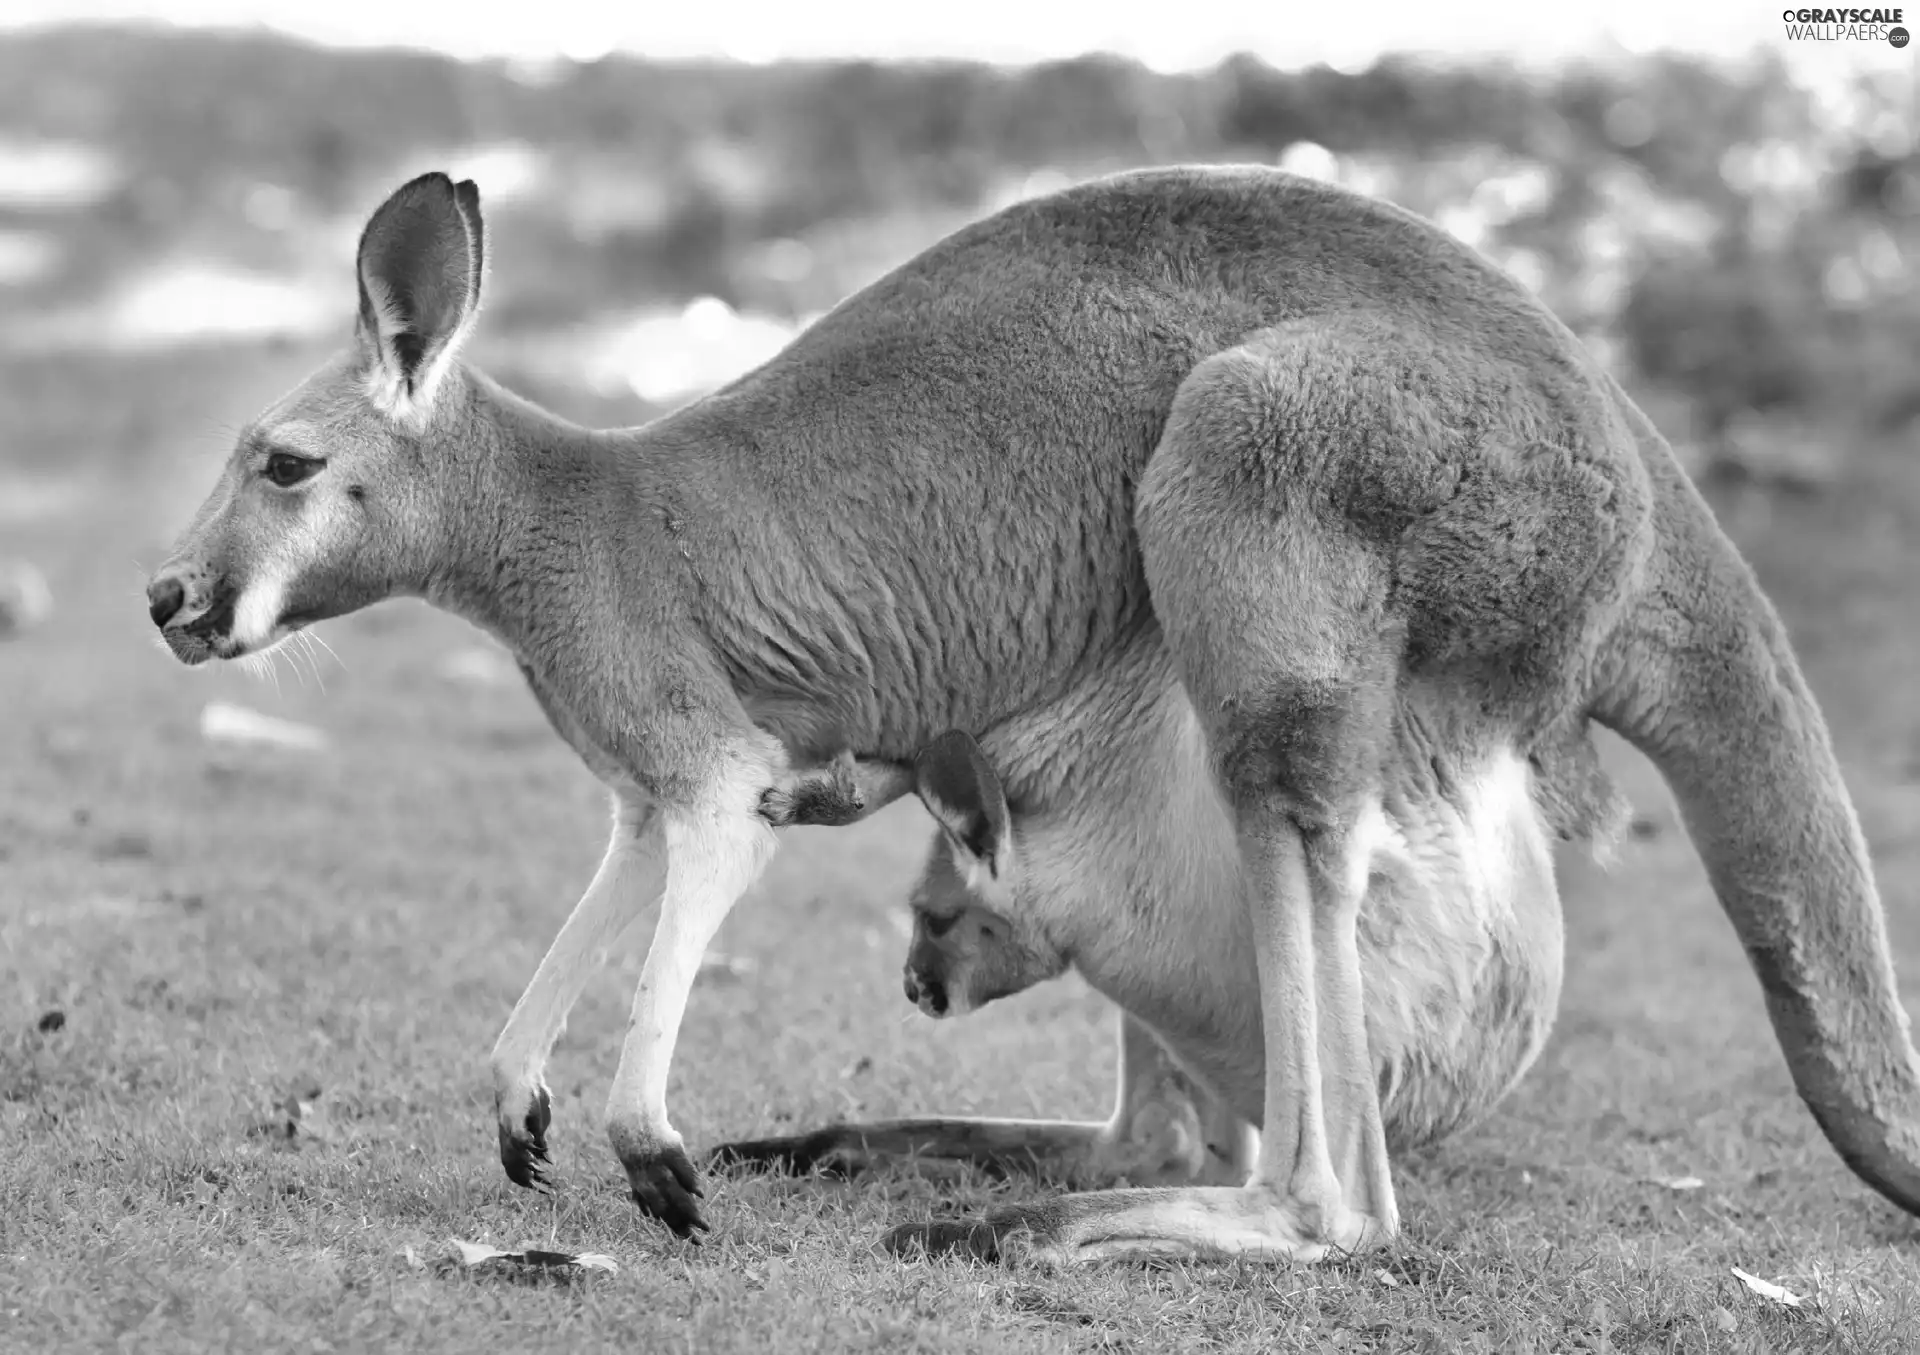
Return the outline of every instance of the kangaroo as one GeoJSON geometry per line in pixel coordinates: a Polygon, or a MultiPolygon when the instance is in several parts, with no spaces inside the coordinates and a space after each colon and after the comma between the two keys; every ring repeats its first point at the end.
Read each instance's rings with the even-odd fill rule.
{"type": "MultiPolygon", "coordinates": [[[[1551,800],[1597,721],[1645,750],[1667,780],[1759,979],[1798,1092],[1855,1173],[1902,1207],[1920,1213],[1920,1079],[1865,844],[1822,718],[1774,609],[1651,423],[1558,319],[1492,263],[1411,212],[1268,167],[1175,167],[1123,173],[1016,204],[958,231],[834,308],[759,368],[642,428],[589,432],[533,407],[461,359],[479,310],[487,255],[477,187],[435,172],[403,184],[373,213],[359,239],[355,331],[337,355],[242,428],[222,476],[147,592],[151,619],[182,662],[258,654],[304,626],[398,595],[419,596],[488,630],[512,651],[550,723],[610,790],[612,827],[600,865],[502,1029],[491,1058],[501,1162],[519,1184],[543,1181],[550,1107],[542,1069],[596,955],[654,904],[658,913],[608,1102],[608,1134],[638,1207],[684,1238],[704,1228],[700,1175],[666,1112],[667,1071],[700,955],[775,849],[782,791],[835,758],[903,766],[946,730],[972,731],[1004,781],[1035,893],[1071,887],[1073,833],[1044,845],[1050,790],[1073,785],[1110,729],[1136,727],[1178,686],[1246,888],[1237,947],[1194,941],[1194,956],[1232,955],[1240,980],[1194,971],[1177,980],[1258,999],[1217,1005],[1218,1028],[1183,1033],[1142,994],[1136,1015],[1259,1136],[1251,1170],[1231,1182],[1080,1192],[985,1226],[1065,1261],[1174,1253],[1306,1260],[1386,1243],[1399,1227],[1368,1022],[1360,921],[1372,863],[1400,826],[1462,815],[1473,824],[1480,897],[1541,888],[1523,791],[1551,800]]],[[[1109,945],[1159,943],[1127,922],[1145,881],[1111,870],[1109,945]]]]}

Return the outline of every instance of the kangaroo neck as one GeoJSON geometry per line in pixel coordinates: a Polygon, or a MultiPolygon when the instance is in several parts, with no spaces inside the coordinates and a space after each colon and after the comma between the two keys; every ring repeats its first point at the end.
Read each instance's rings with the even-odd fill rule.
{"type": "Polygon", "coordinates": [[[621,446],[632,435],[584,429],[518,396],[478,372],[471,372],[470,424],[461,455],[472,458],[462,491],[446,510],[447,532],[423,591],[428,601],[481,627],[535,668],[587,637],[611,638],[615,621],[665,621],[665,605],[677,592],[672,567],[650,559],[651,478],[647,458],[621,446]],[[636,600],[623,595],[623,582],[636,576],[653,580],[653,617],[634,615],[636,600]],[[615,522],[623,527],[618,543],[608,539],[615,522]]]}

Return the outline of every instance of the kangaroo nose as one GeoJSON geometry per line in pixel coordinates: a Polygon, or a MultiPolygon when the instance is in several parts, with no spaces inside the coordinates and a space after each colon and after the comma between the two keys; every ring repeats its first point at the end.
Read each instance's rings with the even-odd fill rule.
{"type": "Polygon", "coordinates": [[[180,611],[185,601],[185,586],[175,577],[166,577],[152,581],[147,590],[150,617],[157,627],[164,627],[170,619],[180,611]]]}
{"type": "Polygon", "coordinates": [[[908,1002],[928,1009],[930,1015],[943,1016],[948,1011],[949,1002],[945,984],[940,978],[917,974],[910,966],[904,973],[903,989],[908,1002]]]}

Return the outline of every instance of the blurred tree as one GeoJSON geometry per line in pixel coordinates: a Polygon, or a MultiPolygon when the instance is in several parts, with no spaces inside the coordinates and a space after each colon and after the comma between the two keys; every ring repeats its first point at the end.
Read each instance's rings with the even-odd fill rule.
{"type": "Polygon", "coordinates": [[[495,206],[495,219],[527,258],[522,284],[496,283],[503,315],[545,319],[702,294],[765,300],[786,285],[794,308],[817,304],[818,269],[782,283],[759,266],[767,245],[864,221],[870,237],[912,248],[918,231],[1002,197],[1014,186],[1167,159],[1276,159],[1302,142],[1324,148],[1336,176],[1430,213],[1527,278],[1557,310],[1663,400],[1689,402],[1717,455],[1737,456],[1755,416],[1890,426],[1920,414],[1920,306],[1911,265],[1920,247],[1920,96],[1911,82],[1869,80],[1816,101],[1774,59],[1727,65],[1671,56],[1535,75],[1498,62],[1442,66],[1389,56],[1362,70],[1280,70],[1244,54],[1194,74],[1159,75],[1132,61],[1099,54],[1012,70],[962,62],[651,63],[619,55],[589,62],[463,64],[428,52],[328,50],[263,35],[149,28],[61,27],[0,36],[0,139],[74,141],[109,151],[122,179],[102,198],[61,206],[0,205],[0,213],[54,222],[72,258],[63,278],[94,287],[180,241],[227,241],[238,258],[269,215],[242,210],[262,186],[294,197],[282,215],[323,226],[353,219],[405,161],[510,138],[538,149],[544,176],[538,191],[495,206]]]}

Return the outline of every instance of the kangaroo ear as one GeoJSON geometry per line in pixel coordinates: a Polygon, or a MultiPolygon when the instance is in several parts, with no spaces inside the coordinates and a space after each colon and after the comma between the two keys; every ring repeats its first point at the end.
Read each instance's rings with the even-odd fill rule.
{"type": "Polygon", "coordinates": [[[995,880],[1002,878],[1013,863],[1010,816],[1001,783],[974,739],[962,730],[950,730],[930,742],[915,758],[915,791],[963,859],[964,872],[970,885],[981,867],[995,880]]]}
{"type": "Polygon", "coordinates": [[[372,359],[371,395],[381,410],[405,422],[420,422],[431,409],[435,390],[477,315],[484,264],[484,231],[476,186],[471,180],[454,183],[445,173],[432,172],[411,180],[393,193],[371,216],[360,238],[357,265],[359,295],[358,332],[372,359]]]}

